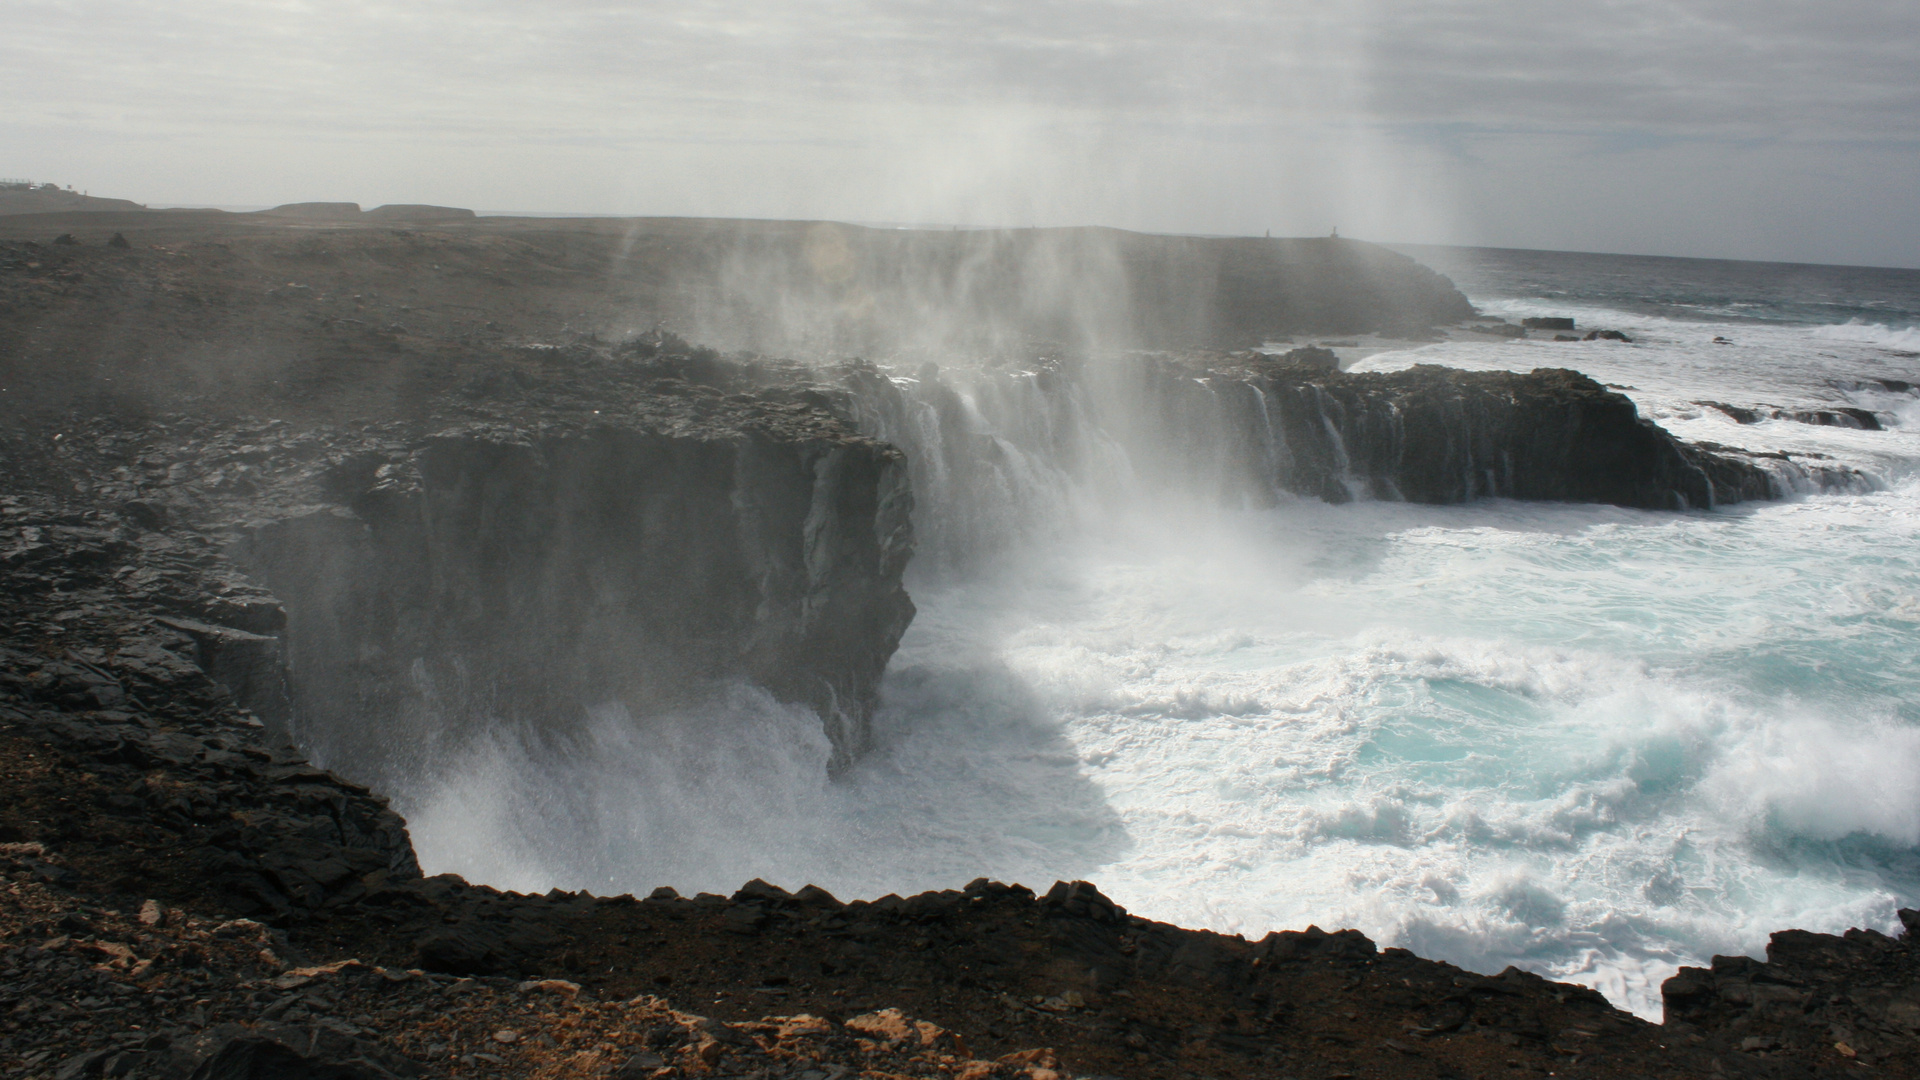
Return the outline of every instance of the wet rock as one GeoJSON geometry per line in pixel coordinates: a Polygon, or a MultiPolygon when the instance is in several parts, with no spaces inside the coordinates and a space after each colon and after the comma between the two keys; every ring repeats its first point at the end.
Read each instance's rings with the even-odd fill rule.
{"type": "Polygon", "coordinates": [[[1739,424],[1746,425],[1757,423],[1766,417],[1758,410],[1712,401],[1705,401],[1698,404],[1712,408],[1724,414],[1739,424]]]}
{"type": "Polygon", "coordinates": [[[1339,362],[1337,354],[1331,349],[1318,346],[1304,346],[1289,350],[1274,357],[1277,362],[1301,366],[1306,368],[1324,371],[1339,371],[1339,362]]]}
{"type": "Polygon", "coordinates": [[[1883,430],[1883,426],[1876,414],[1869,410],[1853,407],[1840,407],[1832,409],[1794,410],[1767,407],[1749,408],[1712,401],[1703,401],[1698,403],[1721,412],[1743,425],[1758,423],[1767,419],[1786,420],[1818,426],[1834,426],[1873,431],[1883,430]]]}
{"type": "Polygon", "coordinates": [[[1588,332],[1582,340],[1589,341],[1595,341],[1604,340],[1631,343],[1632,339],[1623,333],[1615,330],[1596,330],[1588,332]]]}
{"type": "MultiPolygon", "coordinates": [[[[1573,371],[1543,368],[1530,373],[1466,372],[1423,364],[1400,372],[1299,377],[1286,368],[1251,365],[1240,370],[1251,391],[1238,399],[1246,438],[1258,446],[1272,435],[1273,486],[1342,503],[1361,495],[1396,501],[1448,503],[1489,495],[1523,499],[1600,502],[1647,508],[1684,509],[1773,496],[1773,484],[1765,470],[1733,458],[1687,446],[1638,415],[1632,401],[1573,371]]],[[[1167,392],[1194,393],[1172,384],[1167,392]]]]}
{"type": "Polygon", "coordinates": [[[1883,429],[1878,417],[1869,410],[1851,407],[1843,407],[1829,410],[1797,410],[1785,412],[1776,412],[1775,416],[1817,426],[1831,426],[1853,428],[1872,431],[1878,431],[1883,429]]]}
{"type": "Polygon", "coordinates": [[[1576,328],[1574,319],[1570,317],[1527,317],[1522,320],[1522,326],[1527,329],[1551,330],[1560,331],[1571,331],[1576,328]]]}
{"type": "MultiPolygon", "coordinates": [[[[912,543],[905,469],[898,452],[834,425],[819,438],[776,437],[716,412],[714,431],[684,436],[637,426],[594,425],[534,431],[499,425],[437,432],[409,457],[406,492],[295,515],[251,527],[234,553],[288,608],[293,684],[321,750],[375,778],[407,759],[394,750],[459,730],[476,716],[511,713],[564,732],[590,708],[614,698],[640,716],[742,679],[820,714],[839,767],[866,749],[879,676],[914,610],[899,579],[912,543]],[[393,724],[418,717],[419,730],[397,733],[393,724]],[[380,701],[379,722],[369,723],[366,701],[380,701]]],[[[376,467],[369,499],[385,482],[376,467]]]]}

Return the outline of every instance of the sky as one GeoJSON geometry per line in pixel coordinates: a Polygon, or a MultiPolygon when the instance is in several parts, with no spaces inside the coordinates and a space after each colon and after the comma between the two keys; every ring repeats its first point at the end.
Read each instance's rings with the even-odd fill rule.
{"type": "Polygon", "coordinates": [[[259,206],[307,200],[440,203],[491,211],[734,216],[1009,226],[1090,224],[1204,234],[1345,235],[1380,240],[1920,267],[1920,4],[1912,0],[1208,0],[1023,0],[803,0],[302,2],[298,0],[0,0],[0,172],[152,204],[259,206]]]}

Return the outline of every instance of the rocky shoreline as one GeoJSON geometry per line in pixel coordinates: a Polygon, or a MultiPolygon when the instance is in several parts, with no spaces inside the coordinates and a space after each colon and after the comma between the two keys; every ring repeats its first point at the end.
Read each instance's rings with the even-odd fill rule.
{"type": "MultiPolygon", "coordinates": [[[[420,870],[385,781],[466,735],[474,703],[509,701],[524,723],[551,734],[610,689],[640,712],[729,679],[750,681],[821,716],[839,762],[862,752],[875,684],[913,611],[900,579],[913,545],[915,492],[984,498],[999,449],[966,424],[961,397],[991,383],[1037,417],[1107,399],[1133,408],[1114,429],[1162,450],[1149,467],[1230,507],[1299,496],[1450,502],[1491,494],[1678,509],[1780,495],[1777,463],[1681,443],[1637,416],[1630,401],[1573,372],[1341,374],[1319,351],[1135,353],[1101,366],[1056,343],[991,353],[970,370],[725,356],[631,322],[633,300],[673,267],[606,272],[606,231],[455,224],[442,232],[101,218],[135,243],[0,250],[0,482],[0,852],[9,880],[0,896],[0,1065],[23,1077],[571,1076],[948,1077],[1794,1076],[1920,1069],[1920,980],[1910,936],[1778,934],[1768,963],[1726,957],[1669,981],[1666,1025],[1624,1015],[1592,991],[1518,972],[1484,976],[1376,946],[1354,931],[1277,933],[1255,942],[1131,917],[1086,882],[971,885],[847,904],[801,882],[750,882],[731,896],[518,895],[420,870]],[[914,471],[942,452],[953,465],[942,489],[914,471]]],[[[1147,246],[1128,268],[1219,257],[1237,291],[1208,325],[1246,332],[1291,326],[1430,323],[1455,305],[1426,278],[1382,259],[1407,300],[1369,309],[1314,299],[1264,308],[1248,283],[1283,279],[1256,249],[1147,246]]],[[[772,231],[780,266],[819,248],[819,233],[772,231]]],[[[989,553],[959,527],[931,518],[921,542],[989,553]]],[[[635,243],[688,243],[682,224],[635,243]]]]}
{"type": "MultiPolygon", "coordinates": [[[[204,644],[115,592],[112,563],[152,533],[97,511],[17,496],[5,506],[10,526],[42,530],[37,550],[8,552],[13,611],[0,668],[0,857],[10,878],[0,896],[0,1061],[16,1076],[510,1076],[1013,1077],[1731,1076],[1912,1075],[1920,1068],[1920,953],[1909,936],[1776,934],[1766,964],[1738,956],[1669,979],[1664,1026],[1621,1013],[1592,991],[1511,970],[1491,978],[1374,945],[1355,931],[1274,933],[1256,942],[1131,917],[1087,883],[1057,883],[1044,894],[983,880],[949,891],[845,904],[820,890],[750,882],[731,897],[518,895],[418,872],[401,822],[377,795],[267,744],[262,725],[200,667],[204,644]],[[49,578],[59,593],[32,595],[49,578]]],[[[198,538],[170,531],[191,553],[198,538]]]]}

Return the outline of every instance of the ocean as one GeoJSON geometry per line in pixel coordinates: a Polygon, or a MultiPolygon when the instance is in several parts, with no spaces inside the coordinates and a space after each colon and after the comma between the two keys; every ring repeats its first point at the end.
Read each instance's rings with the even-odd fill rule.
{"type": "Polygon", "coordinates": [[[1852,489],[1687,513],[1490,500],[1445,507],[1285,498],[1275,506],[1213,506],[1161,482],[1092,403],[1039,389],[1031,372],[985,371],[959,381],[993,489],[951,487],[963,463],[920,427],[887,432],[915,455],[922,550],[908,581],[920,612],[888,670],[873,753],[835,779],[817,717],[741,685],[682,715],[635,722],[614,702],[597,710],[593,737],[560,756],[504,740],[478,746],[399,798],[425,867],[515,889],[731,891],[750,878],[820,885],[847,899],[959,886],[981,875],[1044,889],[1055,879],[1088,879],[1137,915],[1253,937],[1278,929],[1357,927],[1378,942],[1488,973],[1512,966],[1596,987],[1620,1006],[1657,1019],[1663,978],[1718,954],[1762,954],[1770,931],[1897,927],[1896,908],[1920,904],[1920,336],[1920,272],[1474,249],[1409,248],[1493,316],[1565,316],[1632,341],[1447,340],[1366,355],[1357,371],[1430,363],[1473,369],[1575,368],[1622,390],[1649,417],[1683,438],[1846,465],[1861,477],[1852,489]],[[1761,414],[1867,409],[1882,431],[1769,418],[1743,425],[1707,401],[1761,414]],[[986,560],[942,550],[961,534],[997,544],[986,560]]]}

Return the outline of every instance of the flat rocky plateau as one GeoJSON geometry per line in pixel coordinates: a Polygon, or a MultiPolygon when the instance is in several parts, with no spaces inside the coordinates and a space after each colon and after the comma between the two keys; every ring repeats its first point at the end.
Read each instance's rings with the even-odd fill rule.
{"type": "MultiPolygon", "coordinates": [[[[749,882],[731,896],[518,895],[419,870],[402,820],[367,782],[382,766],[339,749],[358,781],[311,765],[294,746],[314,670],[299,560],[262,553],[297,523],[345,522],[372,552],[410,551],[420,523],[466,512],[470,453],[539,454],[544,467],[606,454],[726,452],[714,491],[805,474],[811,503],[724,526],[763,539],[768,594],[739,601],[743,664],[778,684],[799,643],[829,641],[832,670],[857,692],[910,612],[897,588],[905,539],[890,449],[854,429],[838,395],[871,373],[854,365],[839,383],[782,360],[713,354],[653,328],[672,313],[675,260],[613,225],[483,221],[411,229],[104,211],[76,219],[0,219],[0,925],[0,1070],[23,1077],[793,1077],[1591,1077],[1920,1075],[1920,954],[1911,935],[1777,933],[1765,961],[1726,957],[1668,981],[1664,1025],[1622,1013],[1593,991],[1513,970],[1485,976],[1375,945],[1354,930],[1277,932],[1255,942],[1132,917],[1088,883],[957,883],[948,891],[846,903],[802,882],[749,882]],[[805,614],[823,603],[854,614],[854,636],[823,639],[805,614]]],[[[1538,391],[1586,416],[1610,416],[1677,470],[1691,462],[1735,489],[1753,476],[1647,433],[1613,395],[1568,372],[1488,385],[1507,402],[1538,391]]],[[[1355,334],[1428,314],[1395,308],[1293,330],[1355,334]]],[[[1267,383],[1310,377],[1259,359],[1195,356],[1208,372],[1254,363],[1267,383]]],[[[504,648],[446,610],[437,629],[476,651],[504,648]]],[[[1407,384],[1429,397],[1483,392],[1429,370],[1407,384]]],[[[348,614],[399,642],[396,626],[356,608],[348,614]]],[[[857,708],[838,737],[858,753],[857,708]]]]}

